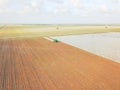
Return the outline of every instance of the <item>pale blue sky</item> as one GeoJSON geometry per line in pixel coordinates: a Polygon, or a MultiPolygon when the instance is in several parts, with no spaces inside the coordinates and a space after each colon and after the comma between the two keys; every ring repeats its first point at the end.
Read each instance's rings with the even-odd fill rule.
{"type": "Polygon", "coordinates": [[[13,23],[28,24],[62,24],[66,23],[77,24],[120,24],[120,0],[0,0],[0,23],[3,24],[13,23]]]}

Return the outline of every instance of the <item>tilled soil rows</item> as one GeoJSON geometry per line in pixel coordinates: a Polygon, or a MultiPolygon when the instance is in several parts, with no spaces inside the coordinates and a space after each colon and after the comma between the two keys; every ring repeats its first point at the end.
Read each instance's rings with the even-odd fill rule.
{"type": "Polygon", "coordinates": [[[8,39],[0,40],[0,90],[120,90],[120,64],[107,59],[79,49],[61,42],[56,43],[42,38],[35,38],[33,39],[8,39]]]}

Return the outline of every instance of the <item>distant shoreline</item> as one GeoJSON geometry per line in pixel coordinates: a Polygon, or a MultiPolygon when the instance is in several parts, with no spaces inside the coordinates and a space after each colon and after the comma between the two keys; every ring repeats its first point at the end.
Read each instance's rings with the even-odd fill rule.
{"type": "Polygon", "coordinates": [[[0,26],[3,25],[9,25],[7,26],[12,25],[19,25],[17,26],[22,25],[32,25],[35,26],[33,25],[42,26],[65,26],[63,25],[68,26],[72,26],[70,25],[75,26],[120,26],[120,24],[0,24],[0,26]]]}

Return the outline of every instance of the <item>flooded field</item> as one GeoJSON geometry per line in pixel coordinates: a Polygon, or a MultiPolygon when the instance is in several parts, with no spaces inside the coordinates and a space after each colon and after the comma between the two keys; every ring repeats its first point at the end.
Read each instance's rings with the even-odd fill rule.
{"type": "Polygon", "coordinates": [[[76,47],[87,51],[98,55],[102,56],[106,58],[108,58],[112,60],[120,63],[120,54],[119,56],[120,52],[120,34],[119,32],[115,33],[117,32],[111,32],[113,33],[108,33],[94,34],[90,34],[74,35],[68,36],[54,37],[52,38],[57,38],[59,40],[63,42],[71,45],[76,47]]]}

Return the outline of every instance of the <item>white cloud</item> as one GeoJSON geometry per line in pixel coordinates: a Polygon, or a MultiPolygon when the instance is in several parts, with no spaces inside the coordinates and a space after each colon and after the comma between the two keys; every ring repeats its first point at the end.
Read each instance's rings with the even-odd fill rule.
{"type": "Polygon", "coordinates": [[[51,2],[59,4],[63,4],[65,0],[46,0],[47,3],[48,1],[51,2]]]}
{"type": "Polygon", "coordinates": [[[104,13],[108,13],[109,11],[108,7],[105,5],[101,5],[100,7],[100,11],[104,13]]]}
{"type": "Polygon", "coordinates": [[[120,0],[109,0],[112,1],[114,3],[119,3],[120,1],[120,0]]]}
{"type": "Polygon", "coordinates": [[[3,9],[7,7],[8,0],[0,0],[0,9],[3,9]]]}
{"type": "Polygon", "coordinates": [[[67,15],[72,14],[72,15],[75,14],[79,13],[78,10],[79,9],[81,9],[82,5],[82,0],[70,0],[66,3],[62,3],[57,6],[59,7],[56,7],[54,11],[56,15],[57,14],[69,14],[67,15]]]}
{"type": "Polygon", "coordinates": [[[22,3],[23,1],[24,4],[21,9],[16,12],[19,14],[28,14],[28,15],[32,13],[39,13],[41,10],[43,6],[43,3],[45,3],[41,0],[30,0],[25,2],[27,3],[24,3],[24,1],[24,0],[20,2],[22,3]]]}
{"type": "Polygon", "coordinates": [[[82,3],[82,0],[70,0],[70,5],[74,6],[72,7],[80,8],[82,3]]]}
{"type": "Polygon", "coordinates": [[[8,8],[7,6],[8,2],[8,0],[0,0],[0,14],[2,14],[6,12],[8,8]]]}
{"type": "Polygon", "coordinates": [[[37,7],[37,2],[33,1],[31,3],[32,8],[33,7],[37,7]]]}
{"type": "Polygon", "coordinates": [[[0,0],[0,5],[4,4],[8,2],[8,0],[0,0]]]}
{"type": "Polygon", "coordinates": [[[83,16],[90,18],[94,16],[96,19],[99,16],[103,17],[106,16],[110,16],[114,18],[115,18],[115,14],[116,16],[120,16],[120,9],[119,11],[120,5],[120,0],[0,0],[0,17],[5,15],[6,16],[10,16],[10,15],[14,17],[16,14],[16,12],[18,16],[28,16],[32,17],[37,16],[38,18],[42,15],[46,17],[47,16],[64,16],[70,16],[74,18],[77,16],[81,17],[85,17],[83,16]]]}

